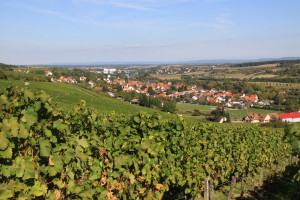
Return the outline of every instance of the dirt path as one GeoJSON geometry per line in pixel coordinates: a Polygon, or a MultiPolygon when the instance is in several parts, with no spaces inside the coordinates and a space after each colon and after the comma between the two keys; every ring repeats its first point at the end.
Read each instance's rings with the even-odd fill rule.
{"type": "Polygon", "coordinates": [[[75,88],[84,93],[90,96],[97,97],[99,96],[96,96],[83,90],[78,87],[77,87],[74,85],[73,85],[75,88]]]}

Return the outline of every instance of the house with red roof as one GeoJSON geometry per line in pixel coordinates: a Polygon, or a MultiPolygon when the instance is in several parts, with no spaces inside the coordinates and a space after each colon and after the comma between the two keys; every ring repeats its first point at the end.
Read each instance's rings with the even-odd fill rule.
{"type": "Polygon", "coordinates": [[[230,97],[232,96],[232,92],[229,91],[225,93],[225,96],[230,97]]]}
{"type": "Polygon", "coordinates": [[[256,94],[252,94],[251,96],[250,94],[250,100],[254,102],[257,102],[258,100],[258,96],[256,94]]]}
{"type": "Polygon", "coordinates": [[[277,121],[279,119],[279,115],[276,113],[259,113],[249,112],[245,118],[245,122],[252,123],[259,123],[257,122],[266,123],[271,122],[273,120],[277,121]]]}
{"type": "Polygon", "coordinates": [[[58,80],[58,82],[66,82],[66,77],[65,76],[61,76],[58,80]]]}
{"type": "Polygon", "coordinates": [[[67,78],[66,77],[65,82],[70,83],[76,83],[77,81],[75,79],[71,78],[67,78]]]}
{"type": "Polygon", "coordinates": [[[216,98],[208,97],[207,100],[208,102],[219,103],[221,102],[216,98]]]}
{"type": "Polygon", "coordinates": [[[210,93],[217,93],[218,91],[214,88],[213,87],[210,91],[210,93]]]}
{"type": "Polygon", "coordinates": [[[248,96],[244,96],[244,100],[247,101],[251,100],[250,99],[250,97],[248,96]]]}
{"type": "Polygon", "coordinates": [[[228,102],[224,104],[224,106],[231,107],[235,106],[234,105],[232,102],[228,102]]]}
{"type": "Polygon", "coordinates": [[[287,122],[300,122],[300,113],[283,113],[285,114],[281,114],[279,115],[282,120],[282,121],[287,122]]]}
{"type": "Polygon", "coordinates": [[[45,71],[45,75],[48,76],[52,76],[53,74],[53,73],[49,71],[45,71]]]}
{"type": "Polygon", "coordinates": [[[51,80],[51,82],[53,82],[57,83],[58,81],[58,80],[52,77],[51,80]]]}
{"type": "Polygon", "coordinates": [[[91,79],[88,83],[91,87],[95,87],[96,85],[97,84],[93,81],[91,79]]]}
{"type": "Polygon", "coordinates": [[[80,79],[79,77],[80,81],[86,81],[86,77],[80,77],[80,79]]]}
{"type": "Polygon", "coordinates": [[[180,97],[184,95],[186,93],[184,92],[177,92],[177,96],[180,97]]]}
{"type": "Polygon", "coordinates": [[[166,94],[162,93],[163,94],[159,94],[159,96],[163,96],[161,97],[165,98],[168,96],[166,94]]]}

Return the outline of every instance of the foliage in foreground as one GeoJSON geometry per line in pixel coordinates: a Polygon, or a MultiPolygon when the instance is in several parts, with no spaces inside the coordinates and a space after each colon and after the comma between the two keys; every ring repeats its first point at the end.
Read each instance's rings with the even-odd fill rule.
{"type": "Polygon", "coordinates": [[[203,182],[208,177],[212,177],[216,184],[229,180],[232,175],[255,175],[262,168],[269,168],[282,161],[290,154],[290,146],[282,140],[284,133],[282,129],[269,129],[256,126],[251,127],[209,124],[196,124],[192,127],[187,127],[184,121],[180,118],[173,120],[164,120],[158,115],[150,115],[143,113],[130,117],[118,115],[112,113],[108,115],[100,114],[93,110],[86,108],[83,101],[71,113],[64,113],[59,111],[52,105],[48,95],[43,92],[36,94],[28,90],[20,90],[12,87],[0,96],[0,154],[0,198],[10,198],[29,199],[37,197],[43,199],[160,199],[168,195],[168,191],[180,188],[189,194],[196,196],[202,195],[203,182]]]}
{"type": "MultiPolygon", "coordinates": [[[[285,131],[285,138],[287,138],[287,140],[291,145],[292,149],[292,153],[298,157],[300,153],[300,124],[292,124],[292,125],[286,128],[285,131]]],[[[297,174],[294,176],[294,180],[299,181],[300,181],[300,169],[297,174]]]]}

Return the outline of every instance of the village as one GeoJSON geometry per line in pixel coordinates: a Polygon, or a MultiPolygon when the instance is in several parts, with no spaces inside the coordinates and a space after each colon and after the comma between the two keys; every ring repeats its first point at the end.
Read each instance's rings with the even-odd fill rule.
{"type": "MultiPolygon", "coordinates": [[[[275,100],[260,100],[256,94],[246,94],[242,92],[238,93],[232,93],[231,91],[211,89],[210,90],[199,88],[195,85],[177,84],[173,84],[170,82],[165,83],[154,81],[149,81],[145,82],[128,79],[122,79],[118,77],[113,78],[112,74],[117,70],[114,69],[106,69],[102,72],[92,71],[94,73],[101,73],[105,74],[104,79],[90,80],[88,82],[86,77],[82,76],[78,78],[62,76],[56,79],[52,77],[50,81],[59,83],[61,82],[73,84],[80,82],[80,83],[84,83],[90,87],[88,88],[98,91],[105,92],[111,96],[132,104],[140,104],[140,100],[133,95],[125,100],[124,96],[120,95],[120,92],[127,94],[128,93],[143,94],[150,99],[159,98],[161,99],[162,108],[165,100],[166,101],[204,105],[217,106],[223,108],[223,107],[233,109],[246,109],[254,107],[259,108],[273,104],[275,100]]],[[[300,122],[300,109],[298,112],[281,114],[275,113],[257,113],[249,112],[247,116],[244,117],[244,122],[251,123],[265,123],[273,121],[300,122]]],[[[52,72],[45,71],[45,76],[53,76],[52,72]]],[[[284,94],[286,91],[279,91],[278,94],[284,94]]]]}

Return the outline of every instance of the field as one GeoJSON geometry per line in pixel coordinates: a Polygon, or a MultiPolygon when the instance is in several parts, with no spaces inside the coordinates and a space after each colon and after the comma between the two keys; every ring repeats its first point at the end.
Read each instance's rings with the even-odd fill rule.
{"type": "Polygon", "coordinates": [[[162,80],[180,80],[181,78],[181,74],[170,74],[172,75],[164,74],[154,74],[150,75],[154,78],[156,78],[162,80]]]}
{"type": "MultiPolygon", "coordinates": [[[[270,71],[275,71],[282,70],[282,68],[277,67],[279,63],[274,63],[276,64],[268,64],[255,66],[235,67],[226,67],[226,66],[210,68],[208,67],[204,67],[197,71],[184,74],[185,75],[200,75],[206,77],[212,77],[219,78],[217,77],[226,78],[250,79],[253,78],[270,78],[275,77],[278,75],[268,74],[267,70],[270,71]]],[[[152,77],[157,78],[161,80],[169,80],[167,79],[173,80],[180,80],[182,74],[153,74],[152,77]]],[[[175,68],[181,68],[178,66],[171,66],[175,68]]]]}
{"type": "Polygon", "coordinates": [[[274,82],[249,82],[253,84],[258,84],[266,86],[269,86],[281,88],[299,89],[300,87],[300,83],[290,83],[274,82]]]}
{"type": "MultiPolygon", "coordinates": [[[[52,103],[57,103],[61,107],[68,110],[72,109],[79,104],[80,100],[85,100],[88,106],[93,107],[103,113],[108,113],[113,111],[113,109],[116,113],[125,114],[136,114],[141,111],[152,113],[159,112],[152,109],[147,108],[136,105],[129,104],[102,94],[94,93],[90,92],[90,94],[81,91],[76,87],[74,85],[62,83],[40,82],[30,82],[29,86],[24,86],[24,81],[14,81],[0,80],[0,92],[4,92],[5,88],[13,85],[17,85],[20,87],[27,87],[34,91],[38,91],[43,90],[52,97],[52,103]]],[[[164,117],[170,118],[172,115],[166,113],[160,112],[160,114],[164,117]]]]}
{"type": "MultiPolygon", "coordinates": [[[[208,114],[217,107],[213,106],[199,105],[192,104],[189,104],[177,103],[177,107],[179,115],[180,114],[182,114],[183,117],[195,119],[203,121],[204,119],[205,121],[205,116],[192,116],[192,113],[194,109],[198,109],[199,111],[203,113],[208,114]]],[[[258,109],[254,108],[244,109],[235,109],[225,108],[225,111],[229,113],[232,121],[240,121],[245,117],[247,116],[247,113],[251,112],[270,113],[284,113],[281,111],[272,110],[258,109]]]]}
{"type": "Polygon", "coordinates": [[[268,64],[264,65],[253,66],[239,67],[219,67],[214,70],[216,70],[221,73],[213,77],[232,78],[244,79],[259,78],[270,78],[278,76],[276,75],[270,74],[266,71],[275,71],[282,70],[282,68],[278,68],[277,65],[279,64],[268,64]]]}
{"type": "Polygon", "coordinates": [[[237,78],[242,80],[243,79],[259,78],[269,78],[276,77],[276,75],[268,74],[261,75],[251,74],[248,75],[244,74],[229,74],[224,77],[226,78],[237,78]]]}
{"type": "Polygon", "coordinates": [[[239,67],[232,67],[234,68],[226,67],[221,67],[218,69],[229,69],[227,68],[234,69],[246,69],[261,68],[274,68],[278,65],[280,64],[278,63],[274,63],[276,64],[268,64],[253,66],[239,67]]]}

